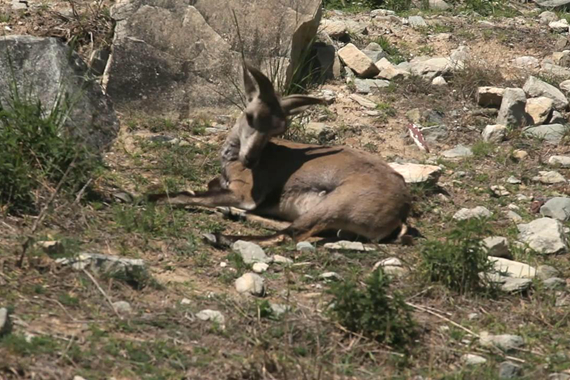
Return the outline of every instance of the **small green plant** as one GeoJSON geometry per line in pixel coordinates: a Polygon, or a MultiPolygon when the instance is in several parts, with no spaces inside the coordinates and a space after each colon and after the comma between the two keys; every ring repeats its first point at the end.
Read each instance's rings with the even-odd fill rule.
{"type": "Polygon", "coordinates": [[[472,145],[472,152],[475,157],[481,158],[489,156],[495,151],[496,146],[494,143],[482,141],[478,141],[472,145]]]}
{"type": "Polygon", "coordinates": [[[480,273],[487,273],[493,268],[493,264],[487,258],[487,253],[483,246],[481,237],[486,233],[486,221],[475,218],[457,222],[456,226],[447,236],[446,241],[432,240],[427,241],[421,251],[421,260],[419,272],[426,280],[440,283],[452,290],[457,291],[462,294],[481,290],[490,285],[484,276],[480,276],[480,273]]]}
{"type": "Polygon", "coordinates": [[[8,98],[0,103],[0,207],[9,212],[17,213],[37,211],[42,192],[48,188],[54,188],[61,182],[61,193],[72,193],[85,184],[94,170],[100,166],[100,161],[85,145],[66,131],[64,125],[71,107],[69,99],[63,95],[59,96],[51,111],[47,112],[39,100],[34,99],[28,94],[22,94],[14,80],[8,98]]]}
{"type": "Polygon", "coordinates": [[[352,332],[361,333],[374,339],[396,347],[402,347],[411,342],[415,334],[415,324],[411,316],[410,309],[400,294],[395,292],[389,297],[388,292],[390,282],[388,277],[380,267],[366,279],[364,288],[359,287],[357,282],[350,280],[333,285],[329,291],[333,296],[330,306],[330,312],[342,325],[352,332]]]}
{"type": "Polygon", "coordinates": [[[406,61],[405,53],[397,47],[392,44],[385,36],[380,36],[372,41],[377,43],[381,46],[383,50],[388,55],[387,59],[394,64],[398,64],[402,62],[406,61]]]}

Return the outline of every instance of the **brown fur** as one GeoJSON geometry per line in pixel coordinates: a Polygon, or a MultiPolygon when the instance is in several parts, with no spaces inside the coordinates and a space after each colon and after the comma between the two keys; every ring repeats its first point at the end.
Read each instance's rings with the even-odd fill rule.
{"type": "MultiPolygon", "coordinates": [[[[255,214],[275,217],[291,222],[290,226],[277,235],[287,234],[297,240],[302,240],[326,230],[341,230],[354,233],[374,241],[385,238],[401,228],[411,209],[411,197],[403,178],[380,158],[371,154],[341,146],[331,147],[295,143],[271,137],[283,133],[287,116],[311,104],[319,103],[318,99],[296,95],[280,99],[273,93],[260,94],[263,88],[267,89],[267,82],[259,83],[261,73],[249,67],[261,90],[252,93],[252,85],[245,79],[250,103],[243,114],[238,119],[222,150],[222,176],[210,182],[208,191],[195,193],[164,194],[152,196],[151,200],[184,205],[196,205],[210,207],[224,206],[241,208],[255,214]],[[281,104],[279,111],[273,110],[281,104]]],[[[277,241],[273,235],[272,241],[277,241]]]]}

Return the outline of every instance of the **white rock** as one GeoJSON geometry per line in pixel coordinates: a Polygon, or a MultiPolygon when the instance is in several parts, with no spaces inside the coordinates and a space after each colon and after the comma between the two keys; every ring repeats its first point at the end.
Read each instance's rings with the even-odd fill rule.
{"type": "Polygon", "coordinates": [[[507,183],[512,184],[521,184],[522,182],[519,178],[512,176],[511,176],[507,179],[507,183]]]}
{"type": "Polygon", "coordinates": [[[0,337],[5,335],[9,333],[11,331],[12,327],[12,326],[8,310],[7,308],[0,308],[0,337]]]}
{"type": "Polygon", "coordinates": [[[560,19],[562,20],[554,21],[550,22],[548,25],[551,30],[555,32],[561,33],[570,31],[569,30],[569,25],[566,19],[560,19]]]}
{"type": "Polygon", "coordinates": [[[528,244],[531,249],[543,254],[549,254],[562,253],[567,251],[567,246],[562,223],[557,220],[549,218],[539,218],[527,224],[521,224],[517,225],[519,232],[518,239],[524,243],[528,244]]]}
{"type": "Polygon", "coordinates": [[[530,97],[545,97],[549,98],[553,100],[553,105],[557,110],[564,111],[568,105],[568,101],[562,92],[555,87],[533,76],[530,76],[525,83],[523,87],[524,92],[530,97]]]}
{"type": "Polygon", "coordinates": [[[510,251],[507,238],[499,236],[493,236],[484,239],[483,243],[488,255],[498,257],[510,257],[510,251]]]}
{"type": "Polygon", "coordinates": [[[521,216],[515,212],[511,210],[509,210],[506,214],[507,218],[515,222],[520,222],[523,220],[521,216]]]}
{"type": "Polygon", "coordinates": [[[304,241],[297,243],[296,248],[297,251],[305,253],[311,252],[315,252],[316,250],[316,248],[309,242],[304,241]]]}
{"type": "Polygon", "coordinates": [[[287,312],[291,311],[291,306],[282,304],[275,304],[271,303],[270,305],[273,315],[277,316],[278,317],[286,313],[287,312]]]}
{"type": "Polygon", "coordinates": [[[199,319],[203,321],[211,321],[223,326],[225,322],[225,319],[222,313],[216,310],[206,309],[204,309],[197,313],[196,316],[199,319]]]}
{"type": "Polygon", "coordinates": [[[264,279],[258,275],[254,273],[246,273],[236,280],[235,283],[236,290],[240,293],[247,293],[256,296],[262,296],[265,294],[264,279]]]}
{"type": "Polygon", "coordinates": [[[463,208],[458,211],[454,214],[453,219],[458,220],[464,220],[474,218],[486,218],[491,216],[492,214],[488,209],[482,206],[478,206],[471,209],[463,208]]]}
{"type": "Polygon", "coordinates": [[[461,356],[461,360],[464,364],[469,365],[480,365],[486,363],[487,361],[488,360],[483,357],[478,355],[472,354],[465,354],[461,356]]]}
{"type": "Polygon", "coordinates": [[[549,98],[541,96],[542,97],[532,98],[527,100],[526,106],[525,110],[530,117],[534,125],[539,125],[545,123],[549,119],[552,114],[553,110],[553,100],[549,98]]]}
{"type": "Polygon", "coordinates": [[[539,67],[540,63],[540,62],[537,58],[530,56],[520,56],[522,57],[518,57],[513,60],[513,64],[518,67],[527,68],[534,68],[539,67]]]}
{"type": "Polygon", "coordinates": [[[425,165],[410,163],[401,164],[397,163],[389,163],[390,167],[403,176],[406,183],[427,183],[436,184],[442,172],[441,167],[432,165],[425,165]]]}
{"type": "Polygon", "coordinates": [[[540,209],[541,215],[559,220],[563,222],[570,220],[570,198],[566,197],[554,197],[546,202],[540,209]]]}
{"type": "Polygon", "coordinates": [[[523,292],[527,290],[531,287],[532,283],[532,279],[522,278],[514,278],[506,277],[504,283],[499,287],[503,292],[512,293],[518,293],[523,292]]]}
{"type": "Polygon", "coordinates": [[[447,83],[444,77],[440,76],[436,76],[432,81],[432,85],[437,86],[446,86],[447,84],[447,83]]]}
{"type": "Polygon", "coordinates": [[[353,94],[349,95],[349,98],[356,102],[360,105],[366,108],[373,109],[375,109],[377,105],[376,103],[362,96],[356,94],[353,94]]]}
{"type": "Polygon", "coordinates": [[[444,157],[449,158],[458,158],[469,157],[473,155],[471,148],[466,146],[461,145],[457,145],[457,146],[449,150],[444,151],[440,154],[444,157]]]}
{"type": "Polygon", "coordinates": [[[183,298],[180,302],[180,304],[184,305],[188,305],[191,304],[191,300],[186,298],[183,298]]]}
{"type": "Polygon", "coordinates": [[[252,265],[252,270],[256,273],[262,273],[267,271],[269,267],[269,266],[267,263],[257,262],[252,265]]]}
{"type": "Polygon", "coordinates": [[[520,126],[525,125],[527,116],[525,111],[526,103],[526,96],[524,90],[517,88],[506,88],[503,93],[503,97],[497,118],[495,123],[503,125],[520,126]]]}
{"type": "Polygon", "coordinates": [[[506,259],[501,257],[497,257],[489,256],[489,261],[493,262],[493,268],[496,273],[499,273],[503,276],[515,278],[527,278],[531,279],[535,277],[537,272],[535,268],[527,264],[506,259]]]}
{"type": "Polygon", "coordinates": [[[551,156],[548,161],[549,164],[555,166],[570,167],[570,156],[551,156]]]}
{"type": "Polygon", "coordinates": [[[252,264],[256,262],[268,263],[271,262],[271,258],[268,257],[260,246],[254,243],[240,240],[239,240],[232,245],[232,249],[240,255],[246,264],[252,264]]]}
{"type": "Polygon", "coordinates": [[[342,279],[342,278],[338,273],[334,272],[326,272],[319,275],[320,280],[321,279],[328,282],[333,281],[341,281],[342,279]]]}
{"type": "Polygon", "coordinates": [[[118,313],[122,315],[127,315],[132,313],[132,308],[130,304],[128,302],[124,301],[115,301],[117,302],[113,302],[113,306],[118,313]]]}
{"type": "Polygon", "coordinates": [[[418,57],[410,61],[410,69],[413,74],[421,76],[426,79],[432,80],[434,78],[438,76],[443,76],[452,72],[454,68],[453,64],[449,58],[439,57],[423,59],[422,57],[418,57]]]}
{"type": "Polygon", "coordinates": [[[480,106],[485,107],[494,107],[499,108],[501,105],[505,88],[491,87],[484,86],[482,87],[478,87],[477,94],[477,101],[480,106]]]}
{"type": "Polygon", "coordinates": [[[343,62],[359,76],[367,78],[372,77],[379,74],[379,69],[375,66],[373,61],[365,54],[361,51],[353,44],[349,43],[338,51],[339,56],[343,62]]]}
{"type": "Polygon", "coordinates": [[[534,182],[535,181],[540,182],[544,184],[554,184],[563,183],[567,182],[567,181],[563,175],[555,171],[539,171],[539,175],[532,178],[534,182]]]}
{"type": "Polygon", "coordinates": [[[482,133],[483,140],[489,142],[493,142],[497,143],[503,141],[506,137],[507,129],[508,128],[504,125],[497,124],[499,125],[487,125],[484,129],[482,133]]]}
{"type": "Polygon", "coordinates": [[[522,337],[515,335],[507,334],[497,335],[493,335],[484,331],[480,333],[480,337],[479,342],[484,347],[490,347],[494,346],[504,351],[508,352],[521,347],[524,345],[524,341],[522,337]]]}
{"type": "Polygon", "coordinates": [[[328,20],[324,19],[326,20],[321,20],[321,29],[333,39],[338,39],[342,38],[347,35],[348,31],[347,25],[343,21],[337,20],[328,20]]]}
{"type": "Polygon", "coordinates": [[[543,11],[539,16],[539,17],[541,24],[547,25],[551,22],[554,22],[559,20],[558,16],[554,12],[550,11],[543,11]]]}
{"type": "Polygon", "coordinates": [[[446,10],[450,8],[451,8],[451,6],[443,0],[430,0],[428,1],[429,7],[429,9],[440,10],[446,10]]]}
{"type": "Polygon", "coordinates": [[[273,256],[273,260],[275,263],[286,264],[288,265],[293,264],[293,260],[289,258],[279,255],[277,255],[277,254],[273,256]]]}
{"type": "Polygon", "coordinates": [[[410,16],[408,19],[409,24],[414,28],[422,27],[426,27],[428,26],[423,17],[419,16],[410,16]]]}
{"type": "Polygon", "coordinates": [[[370,251],[375,249],[373,248],[364,246],[361,242],[354,242],[341,240],[341,241],[336,242],[332,243],[325,243],[324,246],[325,249],[334,250],[344,250],[365,251],[370,251]]]}

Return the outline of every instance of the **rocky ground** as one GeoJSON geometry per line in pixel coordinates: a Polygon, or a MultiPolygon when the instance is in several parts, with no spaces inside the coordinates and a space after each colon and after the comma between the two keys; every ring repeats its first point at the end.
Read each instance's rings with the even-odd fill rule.
{"type": "MultiPolygon", "coordinates": [[[[309,88],[309,93],[329,99],[331,104],[311,110],[293,120],[287,137],[299,141],[349,146],[378,154],[407,175],[415,200],[410,224],[421,233],[414,245],[328,244],[318,240],[267,248],[241,243],[230,249],[216,249],[202,242],[203,233],[270,233],[253,223],[205,209],[176,210],[143,204],[139,197],[154,188],[201,188],[218,173],[217,152],[239,110],[230,110],[221,115],[199,114],[190,119],[172,120],[120,110],[121,134],[105,159],[107,167],[92,179],[93,192],[80,201],[54,205],[37,231],[23,268],[16,265],[25,238],[37,217],[4,215],[0,221],[0,378],[72,379],[222,379],[493,379],[497,378],[570,379],[570,295],[568,291],[570,222],[570,133],[567,95],[570,91],[569,13],[545,10],[530,2],[471,2],[452,4],[429,0],[430,10],[422,6],[399,12],[360,6],[326,8],[318,38],[337,52],[332,60],[321,58],[320,65],[330,66],[329,80],[309,88]],[[409,306],[418,331],[413,343],[404,348],[388,346],[344,327],[329,312],[331,284],[364,279],[378,265],[393,277],[390,289],[399,291],[409,306]],[[494,263],[493,279],[500,291],[458,293],[421,276],[422,252],[430,241],[446,241],[459,220],[480,218],[486,221],[478,233],[494,263]]],[[[69,40],[84,24],[64,20],[56,14],[74,15],[68,4],[46,2],[41,8],[17,10],[28,3],[5,2],[0,21],[4,34],[56,35],[69,40]]],[[[93,52],[110,41],[105,9],[109,4],[102,3],[100,14],[89,21],[97,28],[92,41],[81,40],[77,50],[88,62],[93,52]]],[[[79,12],[100,11],[87,3],[78,3],[79,12]]]]}

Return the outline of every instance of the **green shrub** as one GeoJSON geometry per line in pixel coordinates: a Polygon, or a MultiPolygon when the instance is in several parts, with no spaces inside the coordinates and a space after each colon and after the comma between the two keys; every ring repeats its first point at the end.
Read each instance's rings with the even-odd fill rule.
{"type": "Polygon", "coordinates": [[[93,170],[99,165],[100,161],[85,146],[64,131],[63,126],[68,110],[62,101],[57,101],[51,112],[47,112],[39,100],[35,100],[28,96],[21,96],[14,84],[10,96],[0,106],[0,208],[12,213],[29,212],[37,211],[40,195],[44,189],[54,189],[63,178],[67,169],[72,165],[68,174],[62,182],[61,192],[72,192],[84,185],[93,170]]]}
{"type": "Polygon", "coordinates": [[[344,327],[353,332],[360,333],[374,339],[396,347],[401,347],[410,342],[415,334],[415,324],[411,317],[410,308],[406,304],[400,294],[395,293],[391,296],[388,295],[389,279],[380,267],[366,279],[364,289],[360,288],[356,282],[350,281],[334,284],[329,291],[333,296],[330,306],[330,312],[344,327]]]}
{"type": "Polygon", "coordinates": [[[446,241],[431,240],[427,241],[421,251],[421,261],[419,269],[422,276],[427,280],[441,283],[449,289],[457,291],[462,294],[488,288],[489,283],[485,278],[481,278],[479,273],[490,271],[493,265],[487,258],[487,254],[480,237],[486,232],[485,226],[486,220],[471,219],[463,221],[458,221],[456,226],[447,236],[446,241]]]}

